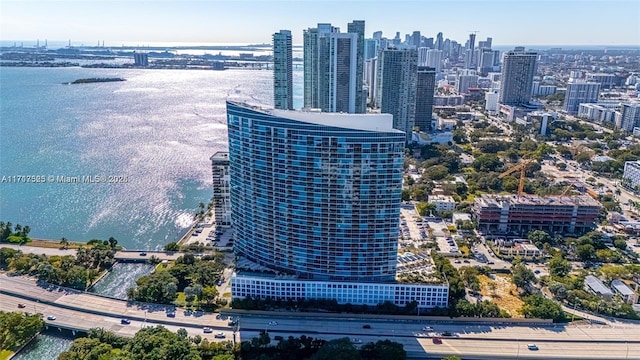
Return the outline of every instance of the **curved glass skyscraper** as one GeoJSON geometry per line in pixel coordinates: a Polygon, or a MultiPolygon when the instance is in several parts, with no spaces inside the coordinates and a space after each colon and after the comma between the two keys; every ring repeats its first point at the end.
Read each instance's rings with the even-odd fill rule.
{"type": "Polygon", "coordinates": [[[405,134],[392,128],[392,115],[324,113],[261,109],[242,104],[227,102],[232,217],[235,239],[234,249],[238,255],[280,273],[294,275],[299,279],[370,282],[386,282],[395,280],[398,230],[405,134]]]}

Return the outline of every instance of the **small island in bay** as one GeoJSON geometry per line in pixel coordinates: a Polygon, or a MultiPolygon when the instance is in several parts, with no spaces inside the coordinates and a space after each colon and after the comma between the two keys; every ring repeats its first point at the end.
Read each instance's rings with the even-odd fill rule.
{"type": "Polygon", "coordinates": [[[62,84],[78,84],[87,83],[104,82],[125,81],[127,81],[123,78],[84,78],[82,79],[78,79],[72,82],[64,83],[62,84]]]}

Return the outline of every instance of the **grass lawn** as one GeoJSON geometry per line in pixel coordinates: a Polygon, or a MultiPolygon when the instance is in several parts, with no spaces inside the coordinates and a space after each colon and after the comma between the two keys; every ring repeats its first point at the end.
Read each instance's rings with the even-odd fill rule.
{"type": "Polygon", "coordinates": [[[0,350],[0,360],[5,360],[9,358],[9,357],[14,353],[8,350],[0,350]]]}
{"type": "MultiPolygon", "coordinates": [[[[32,240],[27,244],[30,246],[40,247],[45,248],[53,248],[57,249],[62,247],[62,246],[59,241],[54,241],[34,239],[30,239],[32,240]]],[[[86,244],[85,243],[73,242],[69,242],[69,243],[66,247],[69,249],[76,249],[80,247],[81,246],[86,246],[86,244]]]]}
{"type": "Polygon", "coordinates": [[[507,311],[514,318],[524,318],[519,312],[524,302],[519,298],[517,288],[513,283],[509,275],[497,274],[492,279],[485,275],[480,275],[478,276],[481,286],[481,293],[485,299],[488,299],[494,302],[501,308],[507,311]]]}

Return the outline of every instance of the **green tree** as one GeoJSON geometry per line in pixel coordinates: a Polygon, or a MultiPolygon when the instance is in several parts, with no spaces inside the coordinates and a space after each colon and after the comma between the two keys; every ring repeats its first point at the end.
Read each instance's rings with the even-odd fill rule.
{"type": "Polygon", "coordinates": [[[561,253],[558,253],[550,259],[548,263],[550,274],[553,277],[564,277],[568,275],[572,267],[570,262],[563,257],[561,253]]]}
{"type": "Polygon", "coordinates": [[[577,255],[581,260],[586,261],[594,259],[596,256],[596,252],[594,246],[590,244],[584,244],[576,246],[576,251],[577,255]]]}
{"type": "Polygon", "coordinates": [[[361,359],[360,354],[353,344],[350,339],[345,337],[345,338],[336,339],[326,342],[318,351],[312,358],[312,360],[333,360],[337,359],[346,360],[357,360],[361,359]]]}
{"type": "Polygon", "coordinates": [[[524,288],[531,282],[535,280],[535,276],[531,270],[527,268],[524,264],[521,263],[514,265],[511,269],[513,280],[515,285],[520,288],[524,288]]]}
{"type": "Polygon", "coordinates": [[[118,243],[118,241],[113,237],[109,237],[108,242],[111,248],[111,249],[115,249],[118,243]]]}
{"type": "Polygon", "coordinates": [[[372,342],[366,344],[361,347],[360,352],[362,360],[403,360],[407,358],[407,354],[402,344],[388,340],[381,340],[374,343],[372,342]]]}
{"type": "Polygon", "coordinates": [[[565,314],[560,304],[552,300],[544,298],[541,294],[533,294],[523,298],[524,303],[521,309],[521,313],[527,318],[553,319],[556,322],[560,322],[565,320],[565,314]]]}
{"type": "Polygon", "coordinates": [[[542,230],[532,230],[534,231],[530,231],[527,237],[529,241],[530,241],[534,244],[539,248],[542,248],[544,244],[550,244],[553,242],[553,238],[546,232],[542,230]]]}
{"type": "Polygon", "coordinates": [[[29,315],[18,312],[8,312],[0,311],[0,349],[15,350],[24,344],[44,328],[44,322],[42,319],[41,314],[29,315]]]}

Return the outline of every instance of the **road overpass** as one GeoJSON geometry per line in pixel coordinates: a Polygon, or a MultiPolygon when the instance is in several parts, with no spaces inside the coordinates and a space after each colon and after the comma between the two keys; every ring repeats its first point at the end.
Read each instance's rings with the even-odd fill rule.
{"type": "MultiPolygon", "coordinates": [[[[261,314],[246,313],[240,314],[238,340],[251,338],[266,330],[273,336],[299,336],[303,334],[324,339],[347,337],[360,339],[363,343],[385,339],[397,341],[404,345],[411,358],[440,358],[446,354],[456,354],[468,359],[529,358],[562,359],[640,359],[640,325],[620,322],[603,325],[559,325],[521,326],[506,324],[477,324],[433,323],[427,318],[409,321],[396,318],[364,319],[358,316],[339,318],[329,315],[324,318],[309,317],[302,313],[289,312],[261,314]],[[443,340],[443,344],[433,344],[432,337],[446,330],[458,335],[443,340]],[[534,352],[526,348],[526,343],[536,343],[540,349],[534,352]],[[432,326],[434,331],[426,332],[421,329],[426,325],[432,326]],[[366,323],[370,328],[362,328],[366,323]]],[[[135,303],[52,286],[46,287],[38,286],[35,281],[21,277],[10,277],[0,274],[0,310],[15,311],[18,303],[25,303],[25,311],[57,316],[55,321],[47,321],[48,325],[75,326],[79,329],[102,327],[124,336],[131,336],[142,326],[160,324],[174,331],[183,326],[192,335],[208,336],[202,333],[202,326],[212,327],[215,332],[223,331],[230,340],[233,334],[225,319],[216,319],[215,314],[207,313],[196,314],[177,310],[175,318],[166,317],[166,311],[170,306],[135,303]],[[132,320],[132,325],[122,325],[119,320],[124,317],[132,320]]]]}

